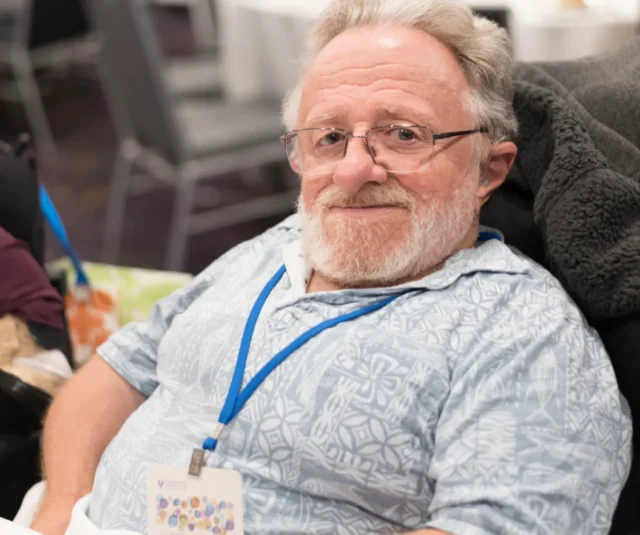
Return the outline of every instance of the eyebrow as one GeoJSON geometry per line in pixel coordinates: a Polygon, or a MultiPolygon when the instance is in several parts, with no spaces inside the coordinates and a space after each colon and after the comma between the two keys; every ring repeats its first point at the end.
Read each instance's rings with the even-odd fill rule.
{"type": "Polygon", "coordinates": [[[409,121],[419,126],[432,126],[434,119],[434,114],[427,111],[424,111],[402,105],[391,105],[387,104],[381,106],[376,112],[376,122],[384,119],[409,121]]]}
{"type": "Polygon", "coordinates": [[[317,115],[313,115],[305,121],[305,128],[314,127],[325,127],[329,126],[333,127],[343,122],[343,114],[336,112],[325,112],[317,115]]]}
{"type": "MultiPolygon", "coordinates": [[[[433,114],[402,105],[383,104],[375,111],[375,124],[383,120],[398,120],[409,121],[420,126],[428,126],[432,125],[434,118],[433,114]]],[[[344,125],[344,116],[341,112],[333,111],[313,115],[305,121],[305,127],[335,127],[340,125],[344,125]]]]}

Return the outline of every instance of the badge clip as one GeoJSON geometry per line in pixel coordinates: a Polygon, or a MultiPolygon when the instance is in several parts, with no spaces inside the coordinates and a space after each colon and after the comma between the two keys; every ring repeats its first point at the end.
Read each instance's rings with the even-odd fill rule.
{"type": "Polygon", "coordinates": [[[205,451],[202,449],[194,449],[191,458],[188,471],[189,475],[197,477],[200,477],[203,468],[206,463],[205,456],[205,451]]]}

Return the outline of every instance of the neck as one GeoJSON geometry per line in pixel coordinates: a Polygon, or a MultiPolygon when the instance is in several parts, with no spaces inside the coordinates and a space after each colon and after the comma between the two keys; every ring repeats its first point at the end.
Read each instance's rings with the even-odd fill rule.
{"type": "Polygon", "coordinates": [[[321,292],[334,291],[344,289],[343,286],[325,277],[317,271],[313,271],[311,278],[307,287],[307,293],[314,293],[321,292]]]}
{"type": "Polygon", "coordinates": [[[436,266],[422,272],[417,275],[401,278],[388,282],[383,282],[369,281],[359,284],[343,284],[328,277],[317,271],[313,271],[310,281],[307,288],[307,293],[325,292],[330,291],[342,290],[350,288],[369,288],[390,287],[418,280],[427,276],[441,269],[443,262],[436,266]]]}

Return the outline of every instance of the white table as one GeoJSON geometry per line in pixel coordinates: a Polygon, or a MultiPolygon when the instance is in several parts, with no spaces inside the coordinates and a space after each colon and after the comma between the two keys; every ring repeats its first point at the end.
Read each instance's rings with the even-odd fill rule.
{"type": "Polygon", "coordinates": [[[329,0],[218,0],[218,27],[220,42],[220,64],[223,86],[228,97],[240,101],[269,96],[280,98],[295,85],[308,29],[329,0]]]}
{"type": "MultiPolygon", "coordinates": [[[[229,98],[241,101],[267,97],[281,98],[294,87],[298,77],[300,62],[309,29],[313,21],[331,0],[217,0],[221,51],[221,64],[223,84],[229,98]]],[[[602,52],[620,45],[632,37],[640,19],[640,7],[632,11],[628,8],[634,0],[586,0],[592,2],[606,2],[605,6],[592,10],[560,10],[555,3],[559,0],[464,0],[472,7],[478,9],[507,9],[510,13],[509,26],[514,43],[514,51],[517,59],[526,61],[570,59],[602,52]],[[621,9],[616,9],[616,2],[620,3],[621,9]]]]}
{"type": "Polygon", "coordinates": [[[640,21],[640,0],[585,0],[593,8],[582,10],[539,9],[531,2],[521,2],[513,12],[512,22],[513,26],[512,36],[516,58],[522,61],[550,61],[569,60],[598,54],[616,49],[633,38],[637,34],[640,21]]]}
{"type": "Polygon", "coordinates": [[[153,4],[164,7],[181,7],[186,9],[189,15],[190,22],[195,44],[199,52],[205,52],[215,50],[217,43],[216,27],[212,8],[214,0],[146,0],[153,4]]]}

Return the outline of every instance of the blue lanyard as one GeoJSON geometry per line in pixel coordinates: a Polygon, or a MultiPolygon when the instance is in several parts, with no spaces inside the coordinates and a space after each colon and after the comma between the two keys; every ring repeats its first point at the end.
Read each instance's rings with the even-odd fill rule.
{"type": "Polygon", "coordinates": [[[495,239],[501,242],[504,242],[504,238],[498,231],[490,230],[479,231],[479,235],[477,241],[479,243],[483,243],[495,239]]]}
{"type": "Polygon", "coordinates": [[[237,362],[228,394],[219,418],[219,424],[213,437],[209,437],[204,441],[202,449],[212,452],[216,449],[218,439],[224,427],[234,419],[257,389],[275,369],[293,353],[311,339],[326,330],[339,324],[355,319],[383,308],[405,293],[398,293],[358,310],[325,321],[306,331],[274,356],[270,360],[242,390],[241,387],[252,338],[259,315],[267,299],[286,271],[286,266],[282,266],[266,285],[260,294],[253,307],[246,323],[238,354],[237,362]]]}
{"type": "Polygon", "coordinates": [[[39,197],[41,210],[58,240],[62,246],[65,253],[69,257],[76,272],[78,285],[89,285],[89,281],[80,258],[70,242],[68,234],[55,206],[44,185],[40,184],[39,189],[39,197]]]}

